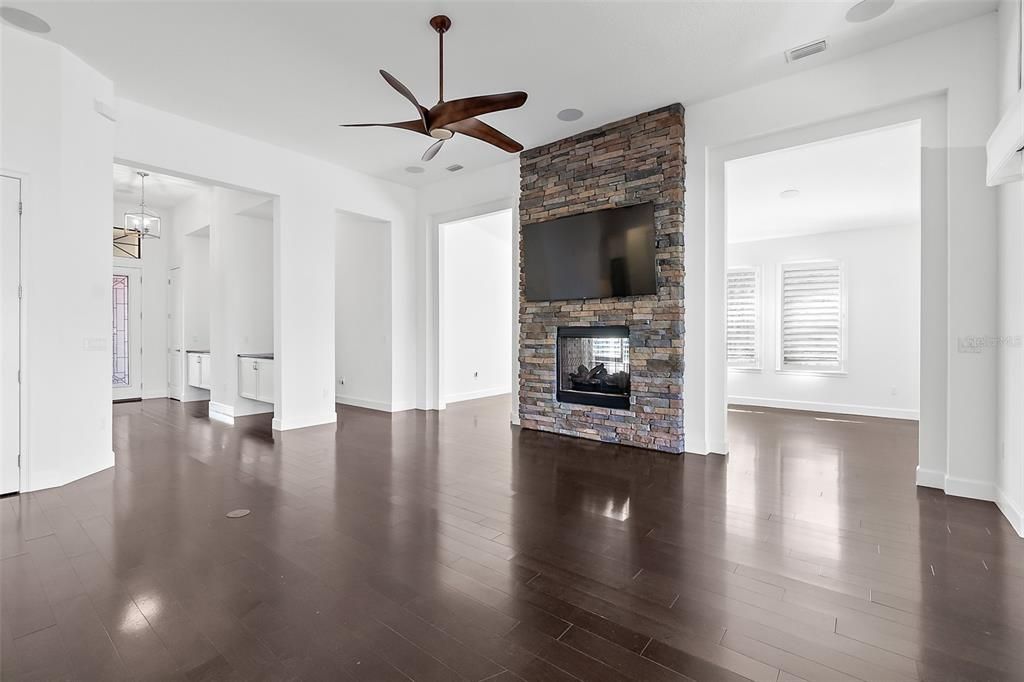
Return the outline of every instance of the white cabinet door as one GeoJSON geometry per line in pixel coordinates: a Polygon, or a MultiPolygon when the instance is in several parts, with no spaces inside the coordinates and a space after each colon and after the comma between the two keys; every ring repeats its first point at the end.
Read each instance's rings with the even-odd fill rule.
{"type": "Polygon", "coordinates": [[[206,389],[210,388],[211,375],[210,360],[210,355],[206,354],[199,355],[200,367],[200,387],[206,389]]]}
{"type": "Polygon", "coordinates": [[[193,353],[187,354],[188,360],[188,382],[190,386],[201,387],[202,382],[201,369],[201,364],[200,355],[193,353]]]}
{"type": "Polygon", "coordinates": [[[271,360],[261,359],[257,361],[258,385],[257,399],[264,402],[273,403],[275,399],[274,392],[274,362],[271,360]]]}
{"type": "Polygon", "coordinates": [[[258,399],[259,383],[258,376],[257,361],[251,358],[239,358],[238,363],[238,391],[240,396],[252,399],[258,399]]]}

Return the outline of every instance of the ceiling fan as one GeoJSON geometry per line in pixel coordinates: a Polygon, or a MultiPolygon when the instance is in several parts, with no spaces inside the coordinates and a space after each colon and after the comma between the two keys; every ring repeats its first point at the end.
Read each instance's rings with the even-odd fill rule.
{"type": "Polygon", "coordinates": [[[444,101],[444,59],[443,36],[451,27],[451,21],[447,16],[439,15],[432,18],[429,24],[439,35],[439,98],[437,104],[427,109],[420,104],[410,90],[382,68],[379,73],[391,86],[415,106],[419,116],[413,120],[389,123],[342,124],[346,127],[360,127],[379,126],[405,129],[432,137],[436,140],[423,154],[422,161],[429,161],[436,155],[446,141],[458,133],[479,139],[512,153],[522,151],[523,145],[475,117],[479,115],[521,107],[527,99],[527,93],[520,91],[472,97],[448,101],[444,101]]]}

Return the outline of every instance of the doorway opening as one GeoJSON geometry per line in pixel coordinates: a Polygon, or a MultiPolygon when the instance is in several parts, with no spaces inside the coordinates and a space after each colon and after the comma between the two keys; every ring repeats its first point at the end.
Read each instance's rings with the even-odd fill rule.
{"type": "Polygon", "coordinates": [[[921,319],[921,121],[915,120],[730,160],[725,163],[727,265],[725,293],[727,392],[730,409],[777,408],[855,416],[919,420],[920,413],[921,319]]]}
{"type": "Polygon", "coordinates": [[[167,397],[182,401],[209,401],[209,416],[232,424],[235,416],[272,412],[276,401],[273,310],[273,258],[274,198],[264,194],[229,188],[124,163],[113,164],[112,384],[114,401],[167,397]],[[159,238],[142,237],[124,228],[141,213],[142,185],[144,176],[147,220],[159,220],[159,238]]]}
{"type": "Polygon", "coordinates": [[[391,412],[397,408],[393,403],[392,346],[391,222],[348,212],[338,212],[336,221],[335,264],[335,403],[391,412]]]}
{"type": "Polygon", "coordinates": [[[439,408],[455,402],[510,394],[513,357],[512,329],[514,315],[513,264],[509,256],[513,249],[515,225],[511,209],[504,209],[453,221],[439,223],[439,356],[438,360],[439,408]]]}

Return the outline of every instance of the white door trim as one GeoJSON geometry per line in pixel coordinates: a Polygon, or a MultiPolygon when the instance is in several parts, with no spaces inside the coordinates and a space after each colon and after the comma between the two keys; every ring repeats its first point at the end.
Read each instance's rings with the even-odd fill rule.
{"type": "Polygon", "coordinates": [[[24,174],[0,170],[0,177],[16,181],[18,185],[18,199],[19,211],[17,225],[18,252],[17,256],[18,286],[17,345],[17,368],[15,377],[3,377],[4,381],[17,381],[17,415],[16,420],[18,432],[17,437],[17,473],[11,482],[4,482],[0,488],[0,494],[8,494],[20,492],[24,487],[24,468],[27,461],[25,443],[26,423],[25,392],[23,388],[26,379],[25,372],[24,350],[26,346],[25,339],[25,305],[23,285],[24,281],[24,239],[25,225],[24,206],[27,194],[26,189],[27,182],[24,174]]]}

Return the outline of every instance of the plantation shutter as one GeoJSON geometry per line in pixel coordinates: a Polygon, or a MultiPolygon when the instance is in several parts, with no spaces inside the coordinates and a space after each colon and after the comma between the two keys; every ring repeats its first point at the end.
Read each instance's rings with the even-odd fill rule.
{"type": "Polygon", "coordinates": [[[783,266],[781,276],[781,362],[782,368],[834,371],[842,370],[842,285],[840,264],[835,262],[783,266]]]}
{"type": "Polygon", "coordinates": [[[727,358],[729,367],[758,367],[758,321],[758,274],[755,268],[735,268],[729,270],[727,277],[727,358]]]}

